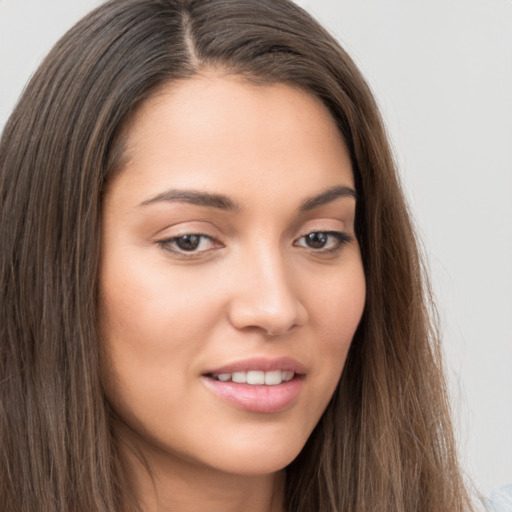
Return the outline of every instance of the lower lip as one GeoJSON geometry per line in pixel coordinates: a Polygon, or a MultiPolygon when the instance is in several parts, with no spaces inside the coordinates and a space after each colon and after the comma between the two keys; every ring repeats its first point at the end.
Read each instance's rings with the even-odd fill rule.
{"type": "Polygon", "coordinates": [[[227,402],[239,408],[250,412],[267,414],[280,412],[290,407],[294,402],[300,393],[304,380],[296,376],[291,380],[274,386],[242,384],[231,382],[224,382],[212,379],[207,377],[203,377],[205,384],[218,396],[227,402]]]}

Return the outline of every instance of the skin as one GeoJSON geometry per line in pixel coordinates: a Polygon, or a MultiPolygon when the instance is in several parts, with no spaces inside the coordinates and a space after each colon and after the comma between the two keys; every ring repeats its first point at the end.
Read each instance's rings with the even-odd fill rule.
{"type": "Polygon", "coordinates": [[[334,187],[355,187],[348,151],[328,111],[315,96],[284,84],[250,85],[240,78],[211,73],[170,85],[157,93],[140,107],[127,128],[124,169],[110,181],[104,201],[100,279],[100,327],[105,347],[104,376],[106,395],[118,417],[115,427],[133,490],[144,511],[282,511],[283,468],[297,456],[325,409],[338,382],[350,344],[364,308],[365,282],[358,243],[354,234],[355,198],[348,196],[324,198],[323,203],[301,211],[304,202],[334,187]],[[284,409],[272,414],[250,412],[225,401],[205,385],[205,371],[252,357],[290,357],[302,364],[306,370],[299,395],[284,409]],[[193,204],[185,200],[164,200],[168,190],[205,192],[224,195],[237,205],[236,210],[193,204]],[[194,251],[182,250],[185,234],[203,235],[194,251]],[[319,232],[345,234],[324,236],[321,247],[312,247],[305,235],[319,232]]]}

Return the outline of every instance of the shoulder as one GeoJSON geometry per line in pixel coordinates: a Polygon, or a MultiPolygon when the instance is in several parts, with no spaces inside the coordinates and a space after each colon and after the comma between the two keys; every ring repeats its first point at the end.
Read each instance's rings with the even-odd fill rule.
{"type": "Polygon", "coordinates": [[[512,483],[503,487],[498,488],[491,493],[489,497],[486,501],[486,512],[512,512],[512,483]]]}

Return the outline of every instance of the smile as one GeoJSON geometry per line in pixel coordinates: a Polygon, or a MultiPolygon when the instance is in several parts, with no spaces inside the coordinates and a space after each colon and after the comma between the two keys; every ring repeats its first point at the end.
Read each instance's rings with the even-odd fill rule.
{"type": "Polygon", "coordinates": [[[239,409],[254,413],[269,414],[281,412],[293,406],[300,394],[305,384],[306,368],[294,359],[288,358],[269,359],[265,358],[253,358],[247,360],[235,362],[206,372],[202,375],[203,382],[210,391],[224,402],[239,409]]]}
{"type": "Polygon", "coordinates": [[[275,386],[279,385],[283,382],[291,381],[296,374],[292,371],[279,370],[269,371],[264,371],[253,370],[249,371],[242,371],[238,372],[213,374],[208,377],[223,382],[232,382],[241,384],[275,386]]]}

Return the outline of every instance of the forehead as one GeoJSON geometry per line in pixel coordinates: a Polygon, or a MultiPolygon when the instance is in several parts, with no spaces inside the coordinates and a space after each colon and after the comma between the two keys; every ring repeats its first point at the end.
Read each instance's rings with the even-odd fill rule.
{"type": "Polygon", "coordinates": [[[279,189],[281,193],[299,180],[307,189],[320,189],[339,184],[353,186],[352,169],[346,146],[329,111],[317,97],[298,88],[283,84],[255,84],[242,81],[239,77],[199,77],[175,82],[159,90],[138,109],[125,130],[126,159],[120,176],[130,180],[141,193],[150,184],[155,187],[191,187],[217,191],[218,187],[231,189],[236,192],[265,189],[269,198],[279,189]]]}

